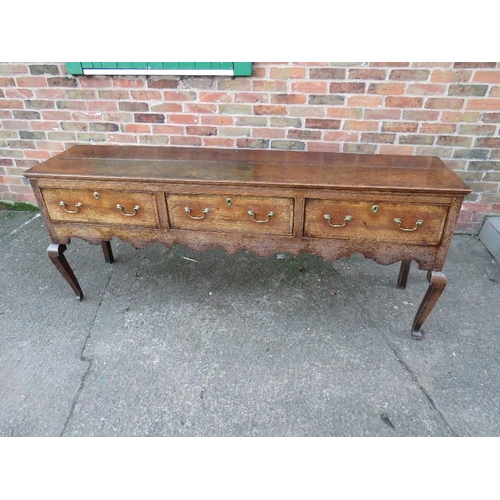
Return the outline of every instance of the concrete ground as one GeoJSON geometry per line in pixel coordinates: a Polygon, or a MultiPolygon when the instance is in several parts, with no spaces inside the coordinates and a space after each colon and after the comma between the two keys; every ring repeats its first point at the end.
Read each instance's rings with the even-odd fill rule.
{"type": "Polygon", "coordinates": [[[80,303],[45,254],[49,241],[41,218],[32,213],[2,211],[0,217],[0,436],[500,436],[500,267],[475,236],[455,235],[444,271],[448,279],[447,288],[425,324],[426,338],[419,342],[410,337],[410,325],[427,287],[426,274],[413,265],[406,291],[395,288],[399,265],[381,266],[358,255],[328,264],[308,254],[297,258],[284,255],[263,259],[244,251],[229,257],[219,250],[198,254],[181,246],[170,250],[156,244],[142,251],[120,241],[112,241],[116,262],[105,264],[100,247],[75,239],[65,253],[81,284],[86,298],[80,303]]]}

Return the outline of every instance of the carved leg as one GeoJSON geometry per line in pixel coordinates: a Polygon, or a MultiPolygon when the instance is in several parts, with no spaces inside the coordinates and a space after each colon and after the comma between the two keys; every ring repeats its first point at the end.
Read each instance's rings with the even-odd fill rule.
{"type": "Polygon", "coordinates": [[[428,271],[427,278],[429,282],[429,286],[415,317],[412,328],[412,337],[419,340],[423,338],[423,332],[421,332],[421,327],[431,312],[432,310],[446,286],[447,280],[443,273],[434,271],[428,271]]]}
{"type": "Polygon", "coordinates": [[[401,264],[397,285],[398,288],[405,289],[406,287],[411,264],[411,260],[404,260],[401,264]]]}
{"type": "Polygon", "coordinates": [[[83,299],[83,293],[79,284],[71,268],[63,254],[67,247],[63,244],[50,244],[47,250],[48,256],[55,266],[66,280],[76,294],[78,299],[81,300],[83,299]]]}
{"type": "Polygon", "coordinates": [[[106,263],[113,263],[114,259],[110,242],[109,241],[105,241],[101,244],[104,255],[106,263]]]}

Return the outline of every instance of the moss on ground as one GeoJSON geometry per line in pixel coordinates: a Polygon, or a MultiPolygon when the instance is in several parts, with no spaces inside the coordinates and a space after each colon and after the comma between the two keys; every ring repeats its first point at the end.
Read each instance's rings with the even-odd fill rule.
{"type": "Polygon", "coordinates": [[[27,211],[38,212],[39,210],[37,206],[28,203],[20,202],[12,202],[0,201],[0,210],[24,211],[27,211]]]}

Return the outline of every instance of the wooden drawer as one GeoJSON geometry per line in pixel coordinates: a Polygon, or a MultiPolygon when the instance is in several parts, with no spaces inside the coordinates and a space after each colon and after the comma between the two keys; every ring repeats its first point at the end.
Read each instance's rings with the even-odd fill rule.
{"type": "Polygon", "coordinates": [[[408,203],[372,202],[358,202],[312,199],[307,199],[305,207],[305,221],[304,230],[305,236],[318,238],[353,239],[373,239],[379,241],[401,242],[422,245],[436,245],[440,242],[449,207],[442,205],[425,205],[408,203]]]}
{"type": "Polygon", "coordinates": [[[293,209],[293,199],[289,198],[222,195],[167,195],[167,203],[171,227],[177,229],[250,233],[292,235],[293,209]]]}
{"type": "Polygon", "coordinates": [[[100,223],[150,227],[159,227],[155,196],[153,192],[126,192],[105,190],[101,191],[70,189],[46,189],[41,190],[50,219],[54,222],[100,223]]]}

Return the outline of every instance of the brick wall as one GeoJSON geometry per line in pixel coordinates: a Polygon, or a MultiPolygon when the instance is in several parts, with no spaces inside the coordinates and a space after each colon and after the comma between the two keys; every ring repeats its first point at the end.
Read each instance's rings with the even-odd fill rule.
{"type": "Polygon", "coordinates": [[[414,155],[437,155],[449,164],[475,191],[465,201],[458,225],[459,230],[476,232],[480,227],[485,214],[500,213],[500,63],[254,63],[252,77],[75,77],[66,75],[64,63],[0,63],[0,200],[35,202],[31,189],[21,174],[25,169],[77,143],[101,143],[301,150],[414,155]]]}

